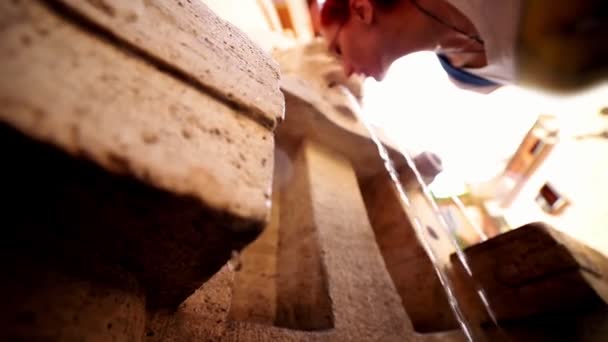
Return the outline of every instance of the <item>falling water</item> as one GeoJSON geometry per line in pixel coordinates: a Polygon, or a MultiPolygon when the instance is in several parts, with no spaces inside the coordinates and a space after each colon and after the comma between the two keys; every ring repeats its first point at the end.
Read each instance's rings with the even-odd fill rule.
{"type": "MultiPolygon", "coordinates": [[[[399,178],[399,174],[396,170],[387,150],[376,134],[375,130],[360,111],[357,114],[359,121],[363,123],[377,147],[381,158],[392,182],[393,187],[397,193],[401,205],[408,217],[413,218],[413,225],[416,236],[432,263],[436,274],[444,290],[450,306],[463,332],[469,341],[474,341],[474,337],[479,336],[481,339],[482,333],[476,333],[472,326],[463,313],[453,290],[453,286],[451,281],[445,270],[441,266],[437,254],[433,249],[426,236],[420,219],[416,213],[408,196],[399,178]]],[[[445,231],[450,238],[450,242],[454,248],[459,259],[468,276],[473,280],[471,269],[466,257],[449,228],[447,223],[434,200],[430,191],[423,180],[412,159],[407,153],[401,153],[406,161],[407,165],[414,173],[416,180],[422,191],[426,200],[445,231]]],[[[495,326],[498,327],[494,312],[490,307],[484,290],[473,281],[477,289],[477,293],[484,307],[495,326]]],[[[359,105],[354,98],[350,100],[357,106],[359,105]]]]}
{"type": "Polygon", "coordinates": [[[231,253],[231,257],[229,261],[228,262],[228,266],[231,271],[237,272],[241,270],[242,266],[241,255],[239,251],[235,250],[234,249],[231,253]]]}

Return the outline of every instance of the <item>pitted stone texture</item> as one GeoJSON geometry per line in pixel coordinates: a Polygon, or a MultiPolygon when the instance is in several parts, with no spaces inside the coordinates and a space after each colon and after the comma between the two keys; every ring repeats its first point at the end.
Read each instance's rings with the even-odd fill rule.
{"type": "MultiPolygon", "coordinates": [[[[317,142],[339,153],[350,161],[360,179],[373,176],[380,172],[386,172],[384,164],[378,153],[378,149],[365,127],[355,118],[349,118],[339,114],[336,109],[330,102],[326,101],[320,93],[306,81],[294,76],[285,76],[281,81],[286,101],[286,118],[277,131],[277,138],[278,144],[287,150],[294,150],[304,138],[317,142]]],[[[385,143],[396,167],[405,167],[405,160],[394,146],[385,143]]],[[[352,98],[352,94],[347,93],[348,97],[352,98]]],[[[380,137],[386,142],[388,138],[380,137]]]]}
{"type": "MultiPolygon", "coordinates": [[[[291,215],[306,218],[300,222],[291,224],[309,228],[316,232],[316,236],[300,243],[307,245],[317,245],[317,251],[309,250],[322,265],[321,275],[313,268],[286,271],[285,267],[277,267],[278,277],[293,276],[296,281],[312,276],[319,276],[326,281],[327,291],[316,292],[331,299],[329,307],[314,307],[315,299],[307,293],[300,298],[277,295],[278,306],[298,304],[320,314],[331,314],[334,319],[330,327],[306,331],[294,321],[295,327],[289,329],[259,323],[256,316],[248,318],[246,314],[235,317],[228,314],[233,301],[242,299],[243,293],[234,294],[231,288],[247,289],[234,283],[239,277],[230,267],[225,267],[189,298],[175,313],[160,312],[150,316],[146,341],[443,341],[464,341],[463,335],[457,331],[439,334],[419,335],[413,332],[410,322],[399,302],[399,298],[386,270],[367,218],[355,175],[347,160],[319,145],[308,141],[303,143],[294,164],[297,170],[284,189],[288,191],[296,183],[297,193],[293,194],[291,200],[281,202],[281,212],[294,211],[291,215]]],[[[289,249],[297,247],[300,241],[283,239],[277,249],[289,249]]],[[[282,292],[283,281],[276,281],[277,291],[282,292]]],[[[293,228],[282,224],[279,232],[293,228]]],[[[297,264],[300,260],[287,260],[283,262],[297,264]]],[[[290,257],[279,251],[276,257],[290,257]]],[[[311,319],[302,315],[301,319],[311,319]]],[[[301,313],[307,312],[296,308],[301,313]]]]}
{"type": "MultiPolygon", "coordinates": [[[[484,289],[488,301],[498,321],[516,320],[542,314],[563,314],[584,311],[590,312],[589,308],[601,307],[605,308],[608,301],[608,259],[601,253],[543,223],[531,223],[468,248],[464,251],[474,280],[484,289]]],[[[459,262],[458,256],[452,255],[453,264],[459,262]]]]}
{"type": "MultiPolygon", "coordinates": [[[[269,213],[268,200],[272,174],[273,138],[271,131],[223,103],[150,64],[133,54],[57,15],[55,11],[35,1],[0,3],[0,20],[6,24],[0,35],[0,75],[0,121],[10,124],[31,137],[56,145],[74,155],[85,156],[113,172],[132,176],[146,183],[176,194],[196,198],[212,209],[253,221],[256,225],[265,221],[269,213]]],[[[247,229],[234,226],[228,229],[247,229]]]]}
{"type": "Polygon", "coordinates": [[[104,281],[89,281],[50,270],[48,264],[23,262],[19,265],[23,269],[4,268],[5,276],[0,288],[5,293],[10,293],[10,296],[3,296],[0,328],[0,339],[4,341],[73,341],[82,340],[85,335],[87,341],[138,341],[143,338],[145,323],[145,299],[135,280],[119,268],[95,270],[103,274],[104,281]]]}
{"type": "MultiPolygon", "coordinates": [[[[456,329],[458,326],[450,307],[443,288],[434,270],[432,261],[426,253],[423,246],[417,238],[412,219],[404,212],[390,178],[388,174],[380,173],[361,184],[362,194],[366,204],[368,215],[375,233],[376,241],[383,255],[385,263],[400,296],[403,305],[412,321],[414,328],[419,332],[429,332],[456,329]]],[[[440,230],[438,239],[447,239],[440,230]]]]}
{"type": "Polygon", "coordinates": [[[240,108],[244,115],[248,115],[265,126],[274,128],[278,120],[282,118],[284,110],[284,101],[278,85],[280,75],[277,64],[242,32],[231,24],[219,18],[201,0],[132,0],[128,1],[118,0],[59,0],[64,4],[114,36],[148,55],[219,98],[240,108]]]}
{"type": "MultiPolygon", "coordinates": [[[[145,295],[147,308],[175,308],[221,267],[230,257],[233,250],[240,250],[257,236],[262,228],[261,224],[210,209],[193,197],[181,196],[146,185],[129,177],[115,175],[86,160],[72,157],[52,146],[34,141],[5,125],[0,125],[0,144],[5,161],[1,183],[4,195],[11,200],[4,203],[4,222],[0,230],[2,237],[1,259],[9,268],[18,269],[35,281],[37,270],[24,265],[25,261],[39,265],[46,265],[92,283],[106,283],[110,274],[94,270],[118,267],[123,269],[136,279],[145,295]],[[249,227],[247,231],[234,231],[233,226],[249,227]]],[[[25,286],[4,292],[2,296],[13,296],[21,291],[47,291],[43,288],[30,288],[25,286]]]]}

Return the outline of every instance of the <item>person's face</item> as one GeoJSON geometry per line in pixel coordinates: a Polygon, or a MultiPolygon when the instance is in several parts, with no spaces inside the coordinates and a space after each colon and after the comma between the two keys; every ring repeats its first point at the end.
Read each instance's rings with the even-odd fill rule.
{"type": "Polygon", "coordinates": [[[351,2],[350,16],[348,21],[342,24],[334,24],[327,27],[322,27],[321,32],[328,42],[330,51],[339,57],[342,61],[345,74],[349,76],[354,73],[372,77],[379,81],[383,79],[386,72],[392,61],[386,41],[386,37],[382,34],[382,30],[373,20],[373,8],[370,2],[367,0],[351,2]]]}

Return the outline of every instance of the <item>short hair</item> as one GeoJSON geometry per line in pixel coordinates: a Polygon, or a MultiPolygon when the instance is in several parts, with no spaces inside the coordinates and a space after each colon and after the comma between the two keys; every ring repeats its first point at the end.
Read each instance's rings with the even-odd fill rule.
{"type": "MultiPolygon", "coordinates": [[[[326,0],[322,6],[321,13],[321,24],[325,26],[333,24],[342,24],[348,21],[350,13],[349,4],[349,0],[326,0]]],[[[403,0],[370,0],[375,7],[385,10],[391,9],[399,2],[403,0]]]]}

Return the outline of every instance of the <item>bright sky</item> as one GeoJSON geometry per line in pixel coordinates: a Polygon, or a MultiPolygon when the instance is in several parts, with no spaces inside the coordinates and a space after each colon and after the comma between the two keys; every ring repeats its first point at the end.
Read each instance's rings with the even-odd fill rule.
{"type": "Polygon", "coordinates": [[[558,115],[563,125],[562,132],[572,129],[581,118],[595,116],[601,106],[608,106],[608,86],[603,86],[582,95],[558,98],[514,87],[505,87],[489,95],[485,95],[459,89],[450,82],[433,53],[418,53],[403,58],[394,63],[384,81],[380,83],[370,80],[365,83],[364,111],[373,123],[383,128],[387,134],[403,147],[415,151],[427,150],[440,154],[446,171],[460,179],[487,179],[496,173],[501,165],[515,150],[540,113],[558,115]]]}

